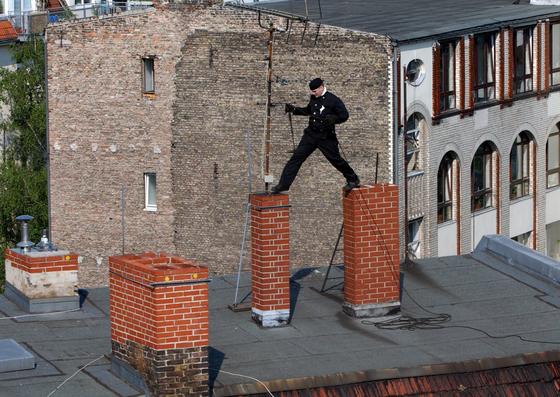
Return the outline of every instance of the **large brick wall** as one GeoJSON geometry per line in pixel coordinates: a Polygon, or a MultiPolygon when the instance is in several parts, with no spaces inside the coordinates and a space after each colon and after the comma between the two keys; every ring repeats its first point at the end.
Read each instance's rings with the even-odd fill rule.
{"type": "MultiPolygon", "coordinates": [[[[215,15],[216,24],[227,23],[226,31],[196,30],[183,49],[183,59],[177,66],[177,99],[173,131],[173,173],[175,198],[177,249],[187,255],[196,255],[221,271],[229,271],[237,263],[242,229],[243,210],[248,194],[246,134],[251,136],[253,179],[253,191],[263,190],[261,167],[266,96],[266,62],[268,31],[260,29],[255,15],[228,10],[215,15]]],[[[338,136],[344,153],[363,181],[373,181],[376,151],[380,153],[379,181],[389,181],[390,145],[388,86],[389,44],[385,38],[321,26],[315,45],[317,26],[309,25],[302,44],[303,24],[293,23],[289,41],[286,33],[277,35],[274,43],[272,100],[272,136],[271,170],[277,181],[292,148],[288,118],[284,112],[284,102],[292,102],[304,107],[309,99],[307,83],[313,76],[321,76],[331,90],[344,100],[350,113],[350,120],[338,128],[338,136]]],[[[290,191],[291,262],[293,266],[327,264],[342,220],[339,191],[345,179],[317,152],[304,164],[290,191]]],[[[308,119],[303,117],[293,117],[296,144],[308,119]]]]}
{"type": "MultiPolygon", "coordinates": [[[[248,195],[246,135],[250,135],[252,148],[253,191],[262,190],[261,167],[266,95],[266,61],[268,32],[259,27],[256,14],[231,8],[178,5],[140,13],[50,25],[47,32],[49,111],[51,236],[58,245],[81,251],[85,257],[79,272],[82,285],[106,284],[107,255],[159,249],[199,258],[210,265],[210,272],[231,272],[236,267],[243,228],[243,211],[248,195]],[[155,55],[155,99],[144,98],[141,93],[141,56],[155,55]],[[157,172],[157,212],[144,211],[143,172],[157,172]]],[[[380,152],[379,181],[390,181],[389,68],[391,47],[388,38],[309,24],[303,37],[304,24],[294,23],[290,35],[278,34],[274,42],[272,100],[277,106],[272,107],[272,172],[277,180],[291,148],[288,120],[283,111],[283,102],[307,103],[307,80],[318,75],[327,81],[327,87],[345,100],[351,119],[337,130],[344,153],[364,181],[373,180],[376,152],[380,152]]],[[[344,180],[318,152],[303,167],[290,192],[292,242],[291,261],[295,266],[327,264],[342,217],[338,191],[344,180]]],[[[294,118],[296,140],[306,124],[305,118],[294,118]]]]}

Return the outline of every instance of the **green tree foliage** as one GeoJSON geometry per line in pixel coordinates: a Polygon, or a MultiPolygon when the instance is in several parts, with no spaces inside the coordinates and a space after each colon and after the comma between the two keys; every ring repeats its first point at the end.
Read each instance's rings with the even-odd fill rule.
{"type": "Polygon", "coordinates": [[[44,47],[42,37],[30,37],[28,41],[14,44],[12,48],[12,55],[17,65],[17,69],[0,69],[0,101],[7,105],[11,112],[3,122],[3,130],[13,132],[12,145],[5,149],[0,167],[0,247],[2,251],[0,255],[0,289],[3,287],[3,249],[12,246],[19,240],[19,229],[15,217],[22,214],[29,214],[35,218],[30,225],[30,240],[35,241],[40,238],[40,229],[48,226],[47,181],[46,164],[47,160],[46,139],[45,78],[44,47]]]}

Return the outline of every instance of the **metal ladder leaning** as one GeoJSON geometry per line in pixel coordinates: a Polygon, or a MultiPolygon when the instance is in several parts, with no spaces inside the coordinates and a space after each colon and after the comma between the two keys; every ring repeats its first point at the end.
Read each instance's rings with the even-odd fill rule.
{"type": "MultiPolygon", "coordinates": [[[[336,242],[329,264],[320,292],[323,293],[343,283],[343,281],[330,287],[326,289],[326,285],[329,278],[330,272],[333,266],[336,266],[335,260],[336,254],[343,250],[339,246],[343,235],[344,225],[342,223],[336,242]]],[[[345,278],[343,277],[332,277],[331,280],[345,278]]],[[[344,262],[339,264],[344,265],[344,262]]]]}

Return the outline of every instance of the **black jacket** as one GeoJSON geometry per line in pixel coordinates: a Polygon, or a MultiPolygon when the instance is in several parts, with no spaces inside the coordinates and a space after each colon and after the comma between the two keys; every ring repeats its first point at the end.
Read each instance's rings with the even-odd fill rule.
{"type": "Polygon", "coordinates": [[[293,113],[295,115],[300,115],[309,116],[309,124],[305,131],[307,133],[312,133],[326,137],[329,134],[335,134],[335,124],[340,124],[346,121],[349,117],[348,112],[343,102],[335,95],[327,91],[324,95],[318,98],[312,95],[307,106],[302,108],[296,107],[293,113]]]}

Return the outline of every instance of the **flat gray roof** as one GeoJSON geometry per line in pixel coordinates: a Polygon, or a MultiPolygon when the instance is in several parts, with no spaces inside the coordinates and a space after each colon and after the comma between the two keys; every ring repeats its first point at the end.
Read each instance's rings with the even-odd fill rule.
{"type": "MultiPolygon", "coordinates": [[[[560,359],[560,289],[557,284],[537,278],[492,257],[482,263],[469,256],[420,260],[403,268],[404,276],[403,313],[419,317],[432,316],[424,310],[452,315],[444,328],[412,331],[380,329],[342,313],[341,279],[331,280],[327,286],[334,286],[325,294],[318,293],[326,268],[296,270],[292,278],[292,320],[290,326],[276,329],[261,329],[250,319],[250,312],[233,312],[226,307],[234,301],[236,276],[215,277],[210,284],[210,371],[216,396],[250,393],[263,390],[256,381],[218,371],[222,370],[255,378],[265,382],[273,389],[310,387],[409,376],[470,371],[515,365],[543,359],[560,359]],[[516,337],[493,339],[476,328],[496,337],[514,334],[539,342],[525,342],[516,337]]],[[[108,288],[91,289],[82,311],[64,314],[0,320],[0,339],[13,338],[37,356],[37,369],[0,374],[0,395],[14,397],[45,396],[85,363],[111,352],[108,311],[108,288]]],[[[108,372],[109,360],[102,358],[86,368],[60,389],[55,395],[72,397],[131,396],[139,394],[108,372]]],[[[0,311],[5,317],[25,314],[0,294],[0,311]]],[[[250,274],[242,273],[240,297],[249,292],[250,274]]],[[[342,271],[337,268],[333,276],[342,276],[342,271]]]]}
{"type": "MultiPolygon", "coordinates": [[[[319,0],[307,0],[310,21],[360,31],[386,35],[397,41],[408,41],[434,37],[446,36],[451,32],[458,34],[480,29],[487,29],[510,24],[530,22],[550,16],[560,16],[560,6],[529,5],[527,1],[520,0],[520,4],[513,4],[514,0],[442,0],[438,1],[428,0],[319,0]],[[320,17],[319,4],[322,12],[322,18],[320,17]]],[[[257,9],[276,10],[304,16],[306,15],[304,0],[286,0],[256,3],[248,6],[257,9]]]]}

